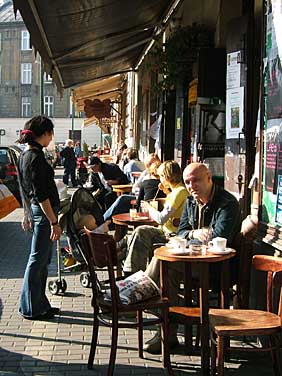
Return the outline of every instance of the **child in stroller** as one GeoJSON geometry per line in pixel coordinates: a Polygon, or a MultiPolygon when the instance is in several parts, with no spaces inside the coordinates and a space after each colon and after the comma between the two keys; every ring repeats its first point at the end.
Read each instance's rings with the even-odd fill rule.
{"type": "MultiPolygon", "coordinates": [[[[64,256],[70,259],[68,263],[61,270],[61,249],[59,243],[57,246],[57,255],[58,279],[49,281],[48,287],[51,294],[55,295],[60,292],[64,293],[68,287],[66,281],[62,278],[61,273],[63,271],[77,271],[87,267],[86,261],[83,254],[79,236],[79,230],[83,229],[85,225],[91,230],[97,228],[102,225],[107,226],[103,217],[103,213],[99,204],[90,192],[83,188],[79,188],[73,195],[71,201],[70,208],[65,215],[64,231],[67,239],[68,247],[62,248],[65,252],[64,256]]],[[[89,287],[89,276],[88,272],[82,272],[80,276],[80,282],[83,287],[89,287]]]]}
{"type": "Polygon", "coordinates": [[[77,222],[76,227],[78,231],[82,231],[83,229],[87,234],[87,232],[91,232],[99,234],[104,234],[108,233],[109,229],[108,225],[112,222],[109,220],[98,226],[96,220],[94,216],[90,214],[87,214],[80,217],[77,222]]]}

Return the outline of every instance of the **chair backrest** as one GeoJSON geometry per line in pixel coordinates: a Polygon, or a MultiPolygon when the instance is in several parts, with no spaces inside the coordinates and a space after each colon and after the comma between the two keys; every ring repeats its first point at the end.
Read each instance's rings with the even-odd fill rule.
{"type": "Polygon", "coordinates": [[[118,304],[120,304],[119,291],[115,283],[114,266],[116,266],[118,262],[117,260],[116,243],[111,235],[103,234],[96,234],[91,232],[88,234],[81,234],[81,242],[83,246],[83,252],[85,252],[85,257],[86,257],[91,279],[92,284],[93,298],[97,305],[99,305],[97,299],[104,291],[102,291],[100,282],[96,272],[96,268],[106,268],[108,275],[109,286],[110,285],[112,305],[114,307],[118,304]]]}
{"type": "Polygon", "coordinates": [[[253,258],[253,264],[256,270],[267,272],[267,289],[266,293],[267,303],[267,311],[274,312],[274,300],[273,302],[274,290],[276,288],[280,288],[280,296],[279,300],[278,313],[281,318],[282,306],[282,289],[281,291],[282,283],[282,258],[272,256],[262,255],[255,255],[253,258]]]}

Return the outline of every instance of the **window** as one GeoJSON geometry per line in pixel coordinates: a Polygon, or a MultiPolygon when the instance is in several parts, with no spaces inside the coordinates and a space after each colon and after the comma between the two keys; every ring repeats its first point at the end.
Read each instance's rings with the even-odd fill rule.
{"type": "Polygon", "coordinates": [[[54,97],[50,96],[44,96],[44,114],[47,116],[52,117],[54,112],[54,97]]]}
{"type": "Polygon", "coordinates": [[[30,35],[28,31],[27,30],[23,30],[21,33],[21,50],[31,50],[30,43],[30,35]]]}
{"type": "Polygon", "coordinates": [[[22,63],[21,66],[21,83],[24,84],[31,84],[32,78],[32,64],[30,63],[22,63]]]}
{"type": "Polygon", "coordinates": [[[44,73],[44,83],[52,83],[52,77],[48,74],[45,72],[44,73]]]}
{"type": "Polygon", "coordinates": [[[21,109],[21,113],[22,117],[30,117],[31,115],[31,97],[22,97],[21,103],[22,101],[21,109]]]}

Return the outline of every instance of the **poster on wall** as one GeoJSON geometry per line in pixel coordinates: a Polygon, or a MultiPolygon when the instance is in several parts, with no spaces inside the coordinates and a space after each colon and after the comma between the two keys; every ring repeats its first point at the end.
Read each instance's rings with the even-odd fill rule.
{"type": "Polygon", "coordinates": [[[282,47],[281,43],[277,43],[277,39],[281,41],[282,35],[282,23],[281,0],[272,0],[271,5],[268,9],[272,9],[272,12],[269,13],[267,17],[267,31],[266,44],[268,69],[267,70],[267,119],[276,119],[282,117],[282,67],[281,63],[282,55],[282,47]]]}
{"type": "Polygon", "coordinates": [[[276,197],[277,189],[277,177],[278,167],[280,156],[278,152],[279,142],[280,137],[279,135],[281,119],[267,120],[267,128],[264,134],[264,166],[263,187],[262,218],[263,222],[275,224],[275,218],[277,195],[276,197]]]}
{"type": "Polygon", "coordinates": [[[275,193],[276,190],[275,187],[276,186],[275,181],[277,162],[277,147],[278,131],[277,126],[270,126],[267,130],[265,134],[265,174],[264,178],[265,184],[265,190],[275,193]]]}
{"type": "Polygon", "coordinates": [[[266,98],[265,113],[262,114],[264,121],[264,148],[263,169],[264,173],[263,177],[262,214],[262,220],[263,222],[275,225],[276,222],[281,220],[281,210],[280,212],[281,197],[278,176],[282,176],[282,81],[282,66],[281,62],[282,56],[282,44],[276,42],[282,39],[282,0],[267,0],[267,16],[265,41],[266,49],[266,56],[264,60],[264,91],[266,98]],[[276,197],[280,194],[280,198],[276,197]]]}
{"type": "Polygon", "coordinates": [[[240,87],[240,73],[241,73],[240,69],[241,65],[240,66],[241,56],[241,51],[237,51],[232,53],[227,54],[227,65],[226,82],[227,90],[236,88],[240,87]]]}
{"type": "Polygon", "coordinates": [[[241,133],[244,125],[244,87],[240,87],[236,88],[227,90],[226,109],[226,138],[229,139],[239,138],[239,133],[241,133]]]}

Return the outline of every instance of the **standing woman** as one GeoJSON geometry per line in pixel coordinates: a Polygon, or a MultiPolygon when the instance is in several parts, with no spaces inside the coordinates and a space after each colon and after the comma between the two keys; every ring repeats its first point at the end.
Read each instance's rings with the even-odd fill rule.
{"type": "Polygon", "coordinates": [[[57,217],[60,203],[57,189],[54,179],[54,172],[51,166],[47,162],[42,151],[43,147],[47,147],[53,138],[53,130],[54,126],[51,120],[43,116],[37,116],[29,120],[25,125],[18,142],[28,144],[27,148],[21,155],[19,161],[19,177],[24,206],[24,218],[22,222],[22,226],[24,230],[32,229],[33,233],[29,259],[26,267],[20,299],[19,306],[19,312],[25,319],[46,319],[51,318],[60,311],[58,308],[52,308],[45,293],[48,271],[48,266],[51,260],[52,246],[52,242],[59,239],[61,235],[61,230],[57,217]]]}

